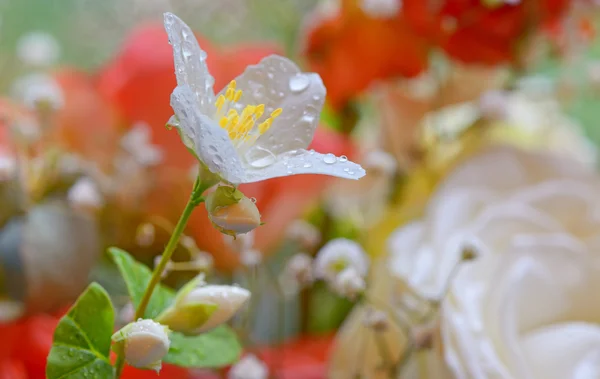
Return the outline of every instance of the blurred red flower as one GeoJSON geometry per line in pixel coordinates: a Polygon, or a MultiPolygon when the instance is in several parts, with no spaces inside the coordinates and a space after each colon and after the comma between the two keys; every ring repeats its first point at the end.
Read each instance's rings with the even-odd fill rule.
{"type": "MultiPolygon", "coordinates": [[[[60,317],[53,315],[40,315],[27,317],[10,323],[0,323],[0,333],[2,340],[0,347],[0,379],[45,379],[45,374],[46,361],[52,345],[53,334],[60,317]]],[[[138,370],[132,367],[126,367],[122,376],[123,379],[150,379],[159,377],[155,372],[147,370],[138,370]]],[[[189,378],[188,370],[164,364],[160,373],[160,378],[171,378],[184,379],[189,378]]]]}
{"type": "MultiPolygon", "coordinates": [[[[153,142],[165,150],[165,161],[158,170],[156,192],[148,203],[148,212],[166,217],[173,221],[178,217],[188,197],[191,186],[188,171],[195,159],[184,147],[177,132],[165,130],[164,125],[173,112],[169,104],[169,97],[176,84],[172,52],[166,34],[160,25],[151,24],[143,26],[134,31],[124,44],[118,56],[100,72],[98,79],[98,89],[119,111],[130,125],[138,121],[146,122],[153,129],[153,142]]],[[[257,198],[263,221],[268,225],[257,230],[257,247],[263,251],[269,250],[278,242],[289,222],[298,217],[308,204],[315,200],[326,181],[326,177],[314,175],[300,177],[289,177],[282,180],[276,179],[240,187],[247,195],[257,198]]],[[[200,46],[208,53],[207,63],[215,80],[215,88],[219,89],[244,71],[246,66],[257,63],[262,57],[279,52],[277,47],[263,44],[255,45],[243,45],[221,49],[216,48],[199,36],[200,46]]],[[[218,268],[229,271],[239,263],[237,255],[228,250],[221,235],[210,223],[203,207],[199,207],[193,214],[188,229],[196,239],[200,248],[213,254],[218,268]]],[[[352,151],[349,141],[335,133],[320,129],[317,134],[312,147],[338,154],[351,155],[352,151]]]]}
{"type": "Polygon", "coordinates": [[[271,374],[278,379],[323,379],[327,377],[327,362],[330,350],[332,345],[333,337],[329,336],[306,336],[286,343],[282,345],[268,348],[260,350],[259,355],[262,360],[268,365],[271,374]]]}
{"type": "Polygon", "coordinates": [[[307,58],[311,69],[321,75],[328,92],[328,99],[333,108],[339,109],[354,97],[366,89],[375,81],[395,77],[413,77],[421,73],[427,66],[428,50],[424,38],[413,32],[402,14],[388,18],[378,18],[370,17],[361,10],[356,0],[343,0],[339,9],[334,15],[315,15],[310,24],[305,37],[303,52],[307,58]]]}
{"type": "Polygon", "coordinates": [[[571,0],[523,0],[516,4],[487,5],[484,0],[444,0],[440,1],[422,0],[403,0],[403,12],[415,32],[428,37],[432,42],[440,47],[450,56],[465,63],[473,63],[491,65],[501,63],[515,62],[518,58],[520,43],[528,31],[536,30],[544,24],[552,22],[562,15],[569,5],[571,0]]]}

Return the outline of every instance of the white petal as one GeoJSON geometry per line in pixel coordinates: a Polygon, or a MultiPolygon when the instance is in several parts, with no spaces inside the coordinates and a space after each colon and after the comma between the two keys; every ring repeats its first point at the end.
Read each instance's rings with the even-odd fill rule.
{"type": "Polygon", "coordinates": [[[278,108],[283,108],[283,113],[275,119],[270,129],[256,141],[256,146],[270,151],[276,155],[292,150],[307,148],[312,140],[315,130],[318,125],[321,111],[325,100],[326,90],[319,75],[312,73],[302,73],[295,63],[286,58],[274,55],[264,58],[259,64],[250,66],[236,79],[237,88],[244,92],[236,108],[240,111],[247,105],[265,104],[265,112],[263,119],[269,116],[272,111],[278,108]]]}
{"type": "Polygon", "coordinates": [[[187,146],[193,149],[200,160],[206,164],[210,171],[233,183],[240,183],[245,174],[236,151],[225,130],[221,128],[211,119],[201,114],[197,108],[192,90],[187,86],[177,86],[171,96],[171,104],[179,121],[179,129],[185,144],[191,141],[194,146],[187,146]]]}
{"type": "Polygon", "coordinates": [[[214,79],[209,72],[206,63],[207,54],[200,47],[196,39],[192,30],[180,19],[172,13],[164,13],[164,25],[173,49],[175,72],[179,86],[188,85],[193,91],[196,97],[201,110],[206,114],[210,114],[211,109],[209,108],[214,102],[214,90],[213,92],[214,79]]]}
{"type": "MultiPolygon", "coordinates": [[[[365,171],[361,166],[342,157],[337,157],[332,154],[324,154],[300,149],[269,158],[272,162],[264,162],[270,164],[263,167],[255,167],[249,166],[245,167],[246,171],[246,176],[244,182],[250,183],[277,177],[302,174],[320,174],[333,176],[350,179],[359,179],[365,175],[365,171]]],[[[263,162],[255,161],[254,166],[263,162]]]]}

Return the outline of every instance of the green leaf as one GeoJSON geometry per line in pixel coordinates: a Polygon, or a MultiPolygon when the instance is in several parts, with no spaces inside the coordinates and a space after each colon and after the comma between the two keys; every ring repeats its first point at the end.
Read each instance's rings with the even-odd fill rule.
{"type": "MultiPolygon", "coordinates": [[[[163,361],[183,367],[211,368],[225,366],[238,360],[241,353],[241,348],[236,335],[231,328],[223,325],[209,332],[195,337],[187,337],[179,333],[174,332],[170,334],[171,345],[168,356],[163,361]]],[[[125,281],[134,306],[137,307],[150,280],[152,274],[148,268],[131,257],[127,252],[114,247],[109,249],[109,253],[118,267],[125,281]]],[[[159,283],[155,289],[145,313],[145,317],[154,319],[175,300],[175,292],[159,283]]]]}
{"type": "MultiPolygon", "coordinates": [[[[134,307],[137,308],[142,298],[146,288],[151,279],[152,273],[149,268],[133,259],[128,253],[112,246],[108,250],[119,270],[125,282],[134,307]]],[[[154,319],[165,309],[171,304],[175,296],[175,292],[167,287],[161,285],[157,285],[152,295],[143,317],[154,319]]]]}
{"type": "Polygon", "coordinates": [[[179,333],[174,332],[170,334],[171,346],[169,353],[164,361],[178,366],[192,368],[213,368],[226,366],[238,360],[242,351],[242,348],[234,331],[230,328],[226,326],[220,326],[209,332],[195,337],[187,337],[179,333]]]}
{"type": "Polygon", "coordinates": [[[69,311],[60,321],[54,333],[53,344],[49,354],[46,370],[47,379],[105,378],[109,379],[114,377],[114,371],[109,359],[109,355],[114,323],[114,310],[109,297],[105,290],[96,283],[91,283],[69,311]]]}

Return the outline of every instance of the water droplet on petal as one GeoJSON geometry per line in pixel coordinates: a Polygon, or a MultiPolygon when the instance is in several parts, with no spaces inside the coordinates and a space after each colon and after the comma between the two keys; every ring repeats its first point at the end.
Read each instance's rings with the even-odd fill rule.
{"type": "Polygon", "coordinates": [[[323,161],[328,164],[334,164],[337,160],[334,154],[330,153],[328,153],[323,157],[323,161]]]}
{"type": "Polygon", "coordinates": [[[348,160],[348,158],[344,155],[343,155],[339,157],[339,161],[342,162],[347,162],[348,160]]]}
{"type": "Polygon", "coordinates": [[[308,88],[308,87],[310,83],[309,79],[303,74],[298,74],[298,75],[291,77],[289,81],[289,87],[292,92],[297,93],[301,92],[308,88]]]}
{"type": "Polygon", "coordinates": [[[312,167],[312,164],[310,163],[306,163],[302,166],[305,168],[309,168],[312,167]]]}
{"type": "Polygon", "coordinates": [[[269,79],[273,79],[274,78],[274,74],[270,72],[267,74],[267,76],[269,79]]]}
{"type": "Polygon", "coordinates": [[[250,198],[250,199],[252,203],[256,203],[257,201],[257,199],[253,197],[250,198]]]}
{"type": "Polygon", "coordinates": [[[255,146],[246,153],[245,157],[250,166],[257,168],[263,168],[271,165],[276,162],[276,158],[274,154],[270,151],[266,149],[259,146],[255,146]]]}

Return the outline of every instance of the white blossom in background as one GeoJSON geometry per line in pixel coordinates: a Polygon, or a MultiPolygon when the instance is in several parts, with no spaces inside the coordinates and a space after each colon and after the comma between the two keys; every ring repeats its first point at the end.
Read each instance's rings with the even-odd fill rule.
{"type": "Polygon", "coordinates": [[[159,164],[163,159],[164,154],[161,148],[151,144],[151,129],[146,123],[136,123],[121,139],[120,143],[123,149],[128,152],[139,165],[146,167],[153,166],[159,164]]]}
{"type": "Polygon", "coordinates": [[[162,365],[162,360],[167,354],[169,350],[170,344],[168,333],[168,328],[150,319],[141,319],[127,325],[113,335],[112,338],[113,342],[120,344],[123,350],[125,359],[128,364],[134,367],[144,369],[151,369],[159,373],[162,365]]]}
{"type": "Polygon", "coordinates": [[[339,273],[330,284],[332,290],[339,295],[347,298],[350,300],[355,300],[357,296],[363,293],[366,288],[366,281],[356,268],[349,266],[339,273]]]}
{"type": "Polygon", "coordinates": [[[254,231],[250,231],[250,232],[243,234],[238,235],[234,237],[229,235],[223,234],[222,237],[227,245],[236,253],[240,254],[253,248],[255,239],[254,235],[254,231]]]}
{"type": "Polygon", "coordinates": [[[369,16],[375,18],[393,18],[399,13],[402,8],[402,0],[360,0],[359,5],[362,11],[369,16]]]}
{"type": "Polygon", "coordinates": [[[475,261],[486,255],[502,253],[512,245],[525,246],[541,238],[549,244],[559,244],[571,246],[575,249],[584,250],[588,247],[600,248],[600,223],[599,178],[588,167],[556,155],[533,153],[510,147],[494,147],[472,157],[454,170],[440,185],[430,200],[423,219],[411,223],[396,230],[388,241],[390,270],[423,297],[436,299],[443,296],[457,264],[462,260],[465,249],[473,249],[477,257],[475,261]]]}
{"type": "Polygon", "coordinates": [[[481,114],[485,119],[494,120],[502,120],[508,117],[509,98],[510,94],[506,91],[500,90],[489,90],[482,94],[479,100],[479,109],[481,114]]]}
{"type": "Polygon", "coordinates": [[[269,371],[267,365],[254,355],[252,354],[247,354],[237,363],[233,365],[228,374],[228,379],[268,379],[269,375],[269,371]]]}
{"type": "Polygon", "coordinates": [[[104,203],[103,197],[96,183],[91,178],[83,177],[76,182],[69,190],[67,194],[67,199],[74,208],[90,210],[96,210],[102,207],[104,203]]]}
{"type": "Polygon", "coordinates": [[[36,31],[34,32],[30,32],[22,36],[17,40],[16,53],[20,61],[29,66],[42,67],[51,66],[56,63],[60,55],[60,46],[57,40],[52,35],[45,32],[36,31]]]}
{"type": "Polygon", "coordinates": [[[136,232],[136,242],[138,246],[145,247],[151,246],[154,242],[156,233],[154,224],[149,223],[144,223],[139,225],[136,232]]]}
{"type": "Polygon", "coordinates": [[[8,154],[0,154],[0,181],[6,181],[10,180],[14,178],[17,171],[17,163],[16,158],[8,154]]]}
{"type": "Polygon", "coordinates": [[[261,264],[262,260],[262,256],[260,252],[254,249],[247,249],[249,250],[245,250],[240,253],[240,260],[243,266],[250,268],[255,267],[261,264]]]}
{"type": "Polygon", "coordinates": [[[190,28],[175,15],[167,12],[163,19],[173,50],[178,85],[171,96],[171,104],[176,114],[168,123],[177,128],[185,145],[194,152],[201,163],[224,180],[234,184],[254,182],[271,178],[299,174],[321,174],[353,179],[358,179],[366,174],[360,166],[341,157],[306,150],[314,135],[325,99],[325,89],[320,77],[313,73],[302,73],[292,61],[280,56],[271,56],[263,59],[259,64],[250,67],[216,96],[213,91],[214,80],[208,71],[205,52],[201,50],[190,28]]]}
{"type": "Polygon", "coordinates": [[[135,309],[132,303],[128,302],[120,311],[119,314],[119,320],[122,324],[126,324],[132,322],[135,316],[135,309]]]}
{"type": "Polygon", "coordinates": [[[12,95],[18,100],[23,102],[29,109],[37,109],[41,107],[57,110],[63,107],[64,103],[64,99],[62,90],[58,84],[51,76],[43,74],[31,74],[20,78],[15,81],[12,88],[12,95]]]}
{"type": "Polygon", "coordinates": [[[312,257],[304,253],[297,253],[290,258],[286,264],[280,276],[279,281],[284,292],[288,296],[296,295],[300,290],[309,286],[314,282],[313,263],[312,257]]]}
{"type": "Polygon", "coordinates": [[[293,221],[287,229],[287,237],[293,241],[297,242],[307,249],[312,249],[320,242],[321,238],[321,233],[319,229],[312,224],[304,220],[299,219],[293,221]]]}
{"type": "Polygon", "coordinates": [[[600,290],[600,263],[598,251],[584,252],[573,250],[566,246],[549,244],[540,239],[538,244],[512,248],[503,256],[491,255],[476,261],[464,269],[453,283],[442,314],[442,333],[446,360],[457,379],[528,378],[561,379],[565,378],[592,379],[600,377],[600,304],[596,296],[600,290]]]}
{"type": "Polygon", "coordinates": [[[364,158],[362,162],[365,167],[370,170],[374,170],[382,173],[389,176],[393,175],[396,171],[398,166],[398,162],[393,155],[382,150],[374,150],[367,153],[364,158]]]}
{"type": "Polygon", "coordinates": [[[369,268],[369,260],[363,248],[357,242],[343,238],[339,238],[330,241],[321,248],[314,261],[314,270],[316,278],[323,279],[329,282],[330,284],[334,282],[339,274],[343,271],[349,268],[353,268],[358,275],[362,277],[366,276],[369,268]]]}
{"type": "Polygon", "coordinates": [[[371,308],[367,311],[363,322],[365,326],[371,328],[375,331],[381,332],[386,330],[389,326],[390,321],[386,312],[376,309],[371,308]]]}

